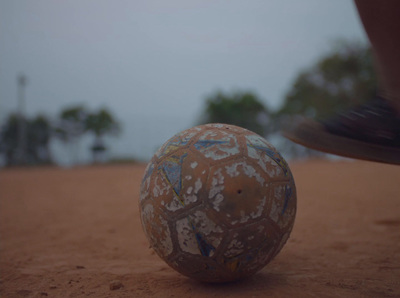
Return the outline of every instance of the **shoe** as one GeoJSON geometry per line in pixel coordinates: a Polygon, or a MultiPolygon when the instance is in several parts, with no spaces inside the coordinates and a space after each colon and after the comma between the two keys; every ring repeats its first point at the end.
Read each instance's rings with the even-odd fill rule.
{"type": "Polygon", "coordinates": [[[293,127],[283,131],[283,135],[289,139],[304,146],[324,152],[346,157],[393,164],[400,164],[400,117],[398,112],[384,99],[380,97],[376,97],[372,102],[355,108],[343,114],[339,114],[335,117],[327,121],[318,122],[310,120],[303,119],[295,123],[293,127]]]}

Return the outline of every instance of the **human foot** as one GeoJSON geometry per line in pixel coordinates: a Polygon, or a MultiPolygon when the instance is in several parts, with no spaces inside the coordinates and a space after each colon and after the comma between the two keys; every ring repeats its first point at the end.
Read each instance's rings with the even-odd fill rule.
{"type": "Polygon", "coordinates": [[[320,151],[353,158],[395,164],[400,164],[400,117],[398,112],[384,99],[378,97],[369,103],[352,109],[345,113],[339,114],[335,117],[327,121],[318,122],[310,120],[304,119],[298,122],[291,128],[284,130],[283,135],[293,141],[300,144],[320,151]]]}

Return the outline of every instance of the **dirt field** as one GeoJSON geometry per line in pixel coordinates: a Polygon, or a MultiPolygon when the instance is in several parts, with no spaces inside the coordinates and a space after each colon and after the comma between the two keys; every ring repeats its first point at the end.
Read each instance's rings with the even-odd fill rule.
{"type": "Polygon", "coordinates": [[[0,170],[0,297],[9,297],[207,297],[400,297],[400,167],[366,162],[346,162],[309,161],[290,164],[297,184],[298,203],[297,219],[291,238],[278,256],[266,267],[252,278],[239,282],[227,284],[206,284],[197,282],[180,275],[168,267],[150,249],[141,228],[137,204],[140,181],[144,169],[143,165],[106,166],[69,169],[46,168],[0,170]]]}

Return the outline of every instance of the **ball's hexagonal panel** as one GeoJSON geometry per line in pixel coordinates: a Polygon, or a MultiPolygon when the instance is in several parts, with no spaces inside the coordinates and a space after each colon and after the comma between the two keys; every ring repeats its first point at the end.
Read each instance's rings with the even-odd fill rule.
{"type": "Polygon", "coordinates": [[[237,228],[230,230],[225,241],[226,246],[222,255],[224,259],[229,259],[239,255],[245,254],[253,249],[261,246],[267,241],[276,238],[276,232],[275,228],[271,225],[268,219],[263,219],[252,224],[247,225],[243,227],[237,228]]]}
{"type": "Polygon", "coordinates": [[[272,258],[276,252],[276,246],[279,241],[280,236],[276,229],[270,224],[269,220],[263,219],[261,221],[231,230],[224,241],[223,253],[217,257],[218,262],[229,272],[230,276],[235,276],[238,278],[250,275],[264,267],[272,258]]]}
{"type": "Polygon", "coordinates": [[[201,132],[195,143],[194,141],[193,147],[199,152],[207,159],[208,159],[212,162],[222,160],[232,156],[237,155],[241,152],[239,143],[237,139],[237,134],[232,131],[221,129],[209,129],[201,132]]]}
{"type": "Polygon", "coordinates": [[[245,160],[233,160],[211,168],[207,183],[208,194],[207,199],[208,203],[215,212],[217,212],[219,217],[230,226],[236,226],[256,221],[262,218],[264,209],[269,193],[269,187],[267,182],[261,171],[256,165],[250,164],[245,160]]]}
{"type": "Polygon", "coordinates": [[[281,250],[289,239],[292,228],[288,229],[283,232],[279,233],[280,239],[279,237],[275,238],[277,239],[276,243],[273,244],[274,249],[275,249],[273,253],[271,255],[269,260],[268,261],[273,259],[281,250]]]}
{"type": "Polygon", "coordinates": [[[204,211],[197,210],[184,217],[176,221],[175,229],[176,229],[179,247],[183,252],[195,255],[201,255],[207,257],[212,257],[220,245],[225,233],[224,227],[212,220],[204,211]]]}
{"type": "Polygon", "coordinates": [[[201,160],[190,154],[185,151],[180,151],[164,158],[159,162],[154,175],[154,183],[152,186],[151,194],[152,200],[161,206],[163,206],[163,210],[169,214],[175,213],[178,214],[187,211],[191,208],[202,203],[202,198],[206,194],[205,186],[208,174],[208,166],[201,160]]]}
{"type": "Polygon", "coordinates": [[[144,202],[145,200],[150,198],[150,194],[151,184],[152,180],[151,179],[155,166],[153,162],[152,164],[151,161],[147,166],[145,170],[145,174],[142,180],[140,191],[140,203],[144,202]]]}
{"type": "Polygon", "coordinates": [[[296,211],[296,199],[295,195],[296,191],[295,188],[294,183],[288,182],[290,183],[271,183],[271,191],[268,210],[269,210],[268,216],[273,222],[277,224],[282,231],[286,230],[294,224],[294,220],[296,211]]]}
{"type": "Polygon", "coordinates": [[[266,265],[278,254],[282,247],[279,247],[281,237],[279,232],[270,230],[268,236],[263,243],[259,246],[254,248],[250,251],[249,256],[254,256],[254,262],[249,266],[249,270],[258,270],[262,268],[266,265]]]}
{"type": "Polygon", "coordinates": [[[202,128],[198,126],[181,132],[177,134],[170,139],[162,146],[160,148],[155,154],[155,157],[160,158],[163,156],[167,155],[179,149],[179,148],[187,146],[191,139],[199,133],[202,129],[202,128]]]}
{"type": "Polygon", "coordinates": [[[248,154],[248,156],[256,161],[259,166],[268,174],[271,179],[276,180],[281,180],[286,178],[291,175],[287,164],[280,154],[276,150],[273,146],[269,144],[266,140],[257,135],[245,135],[248,154]]]}
{"type": "Polygon", "coordinates": [[[169,226],[168,221],[163,213],[158,210],[152,203],[148,202],[143,205],[141,215],[141,220],[143,225],[144,231],[150,243],[151,247],[156,251],[159,256],[166,257],[170,256],[173,252],[174,246],[172,242],[171,233],[169,226]]]}

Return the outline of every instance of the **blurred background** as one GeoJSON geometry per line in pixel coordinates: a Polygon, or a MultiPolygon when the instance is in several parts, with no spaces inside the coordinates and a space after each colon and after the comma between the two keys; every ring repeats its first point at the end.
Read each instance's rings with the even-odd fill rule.
{"type": "Polygon", "coordinates": [[[0,166],[51,164],[70,166],[91,163],[145,161],[151,157],[160,145],[179,131],[207,122],[224,122],[246,127],[264,136],[289,159],[318,154],[294,145],[280,137],[279,129],[298,115],[323,118],[350,105],[357,104],[369,98],[375,89],[376,81],[370,50],[353,2],[349,0],[278,0],[262,1],[184,0],[109,1],[103,0],[69,1],[39,0],[3,0],[0,4],[0,166]]]}

